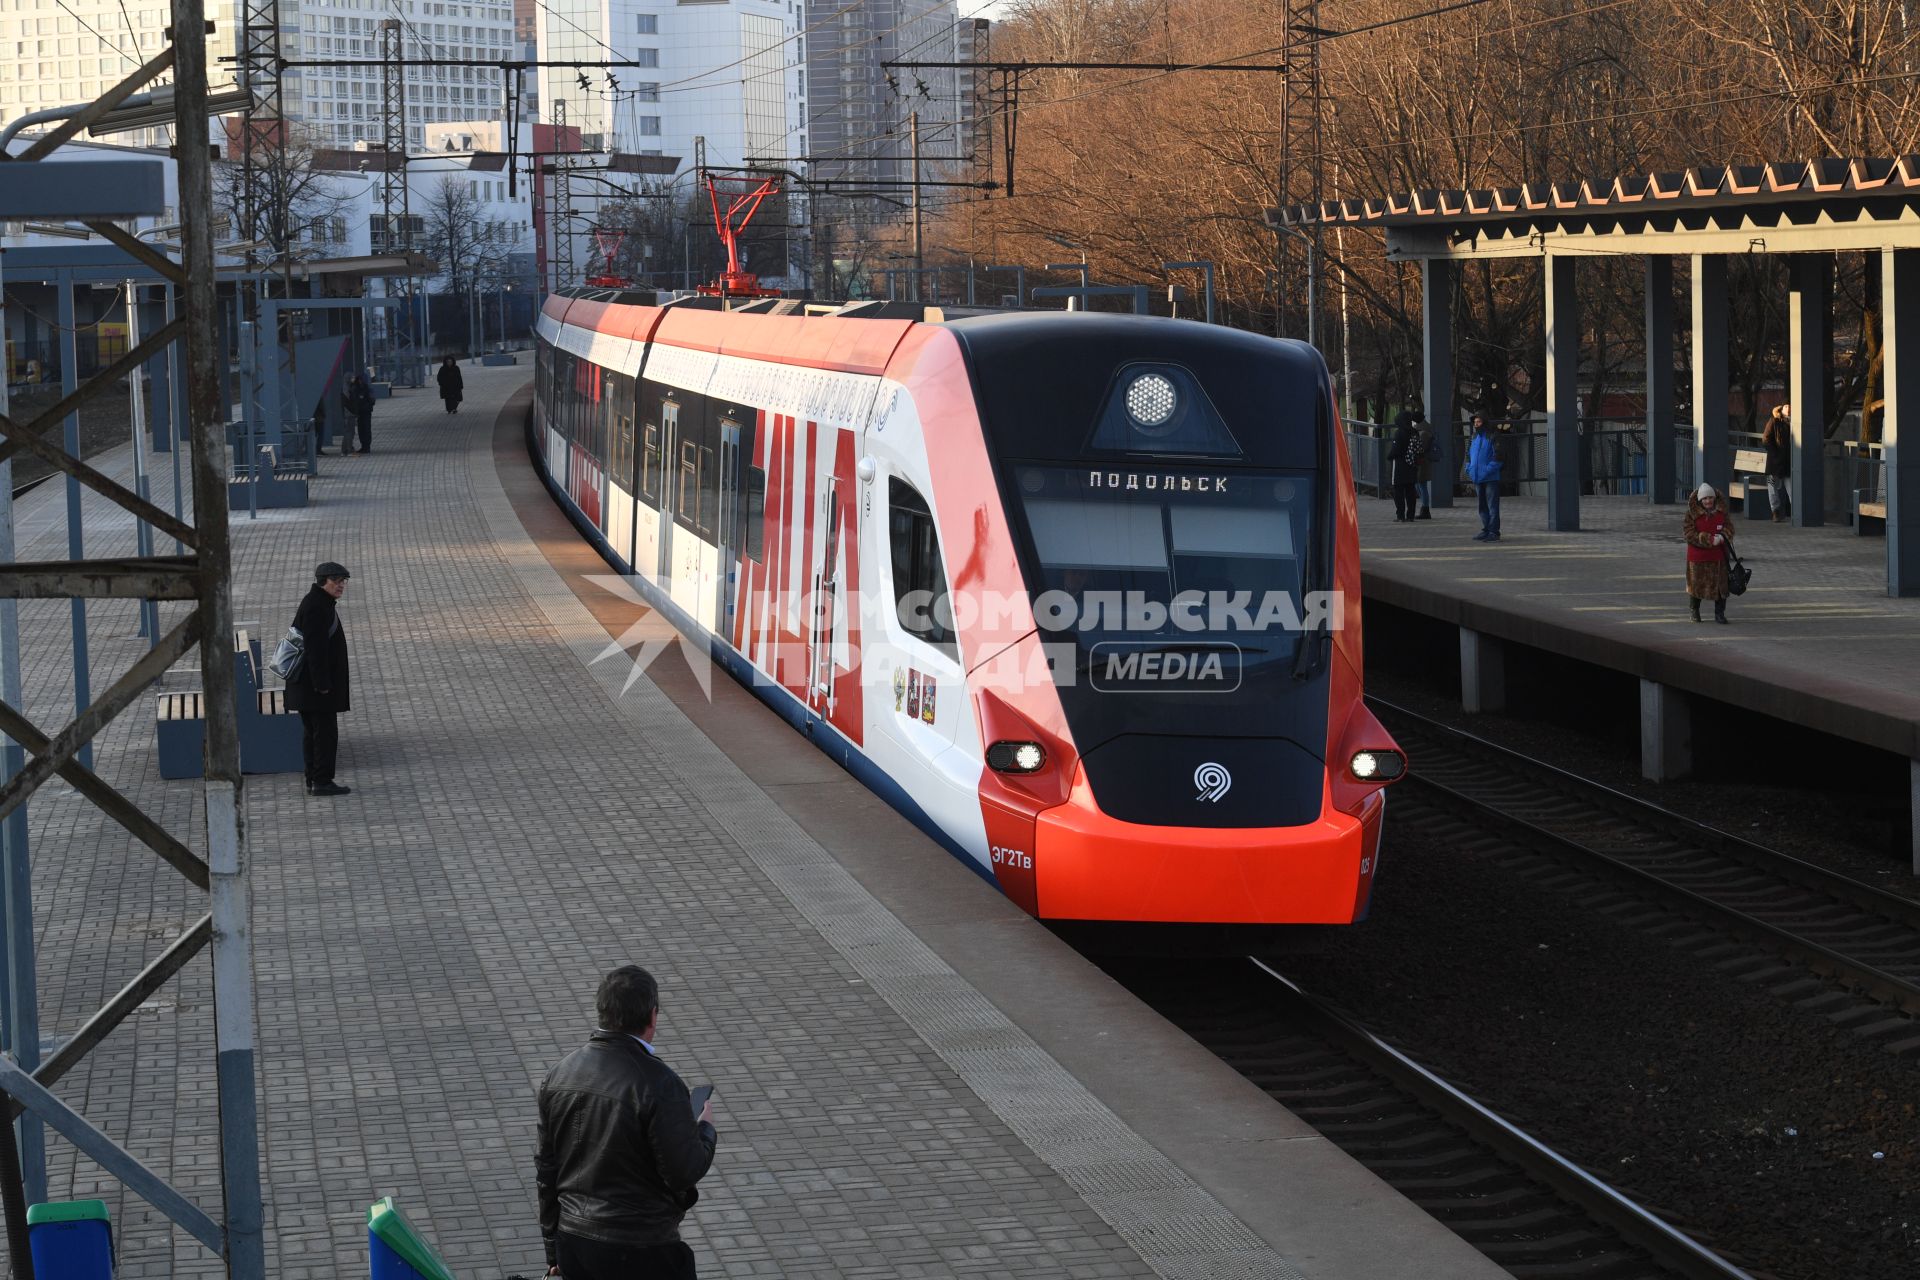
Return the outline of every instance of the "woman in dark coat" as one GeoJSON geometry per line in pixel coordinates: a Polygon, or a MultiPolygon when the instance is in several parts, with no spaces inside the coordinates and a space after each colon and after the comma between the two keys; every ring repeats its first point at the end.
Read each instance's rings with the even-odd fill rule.
{"type": "Polygon", "coordinates": [[[1397,521],[1413,520],[1419,505],[1417,493],[1420,463],[1425,451],[1422,435],[1418,428],[1423,416],[1415,411],[1403,410],[1396,416],[1393,436],[1389,445],[1390,476],[1397,521]]]}
{"type": "Polygon", "coordinates": [[[453,356],[447,356],[437,374],[438,389],[449,414],[456,413],[463,396],[463,377],[453,356]]]}
{"type": "Polygon", "coordinates": [[[1729,593],[1728,557],[1734,534],[1731,518],[1722,510],[1718,493],[1709,485],[1703,483],[1690,498],[1683,528],[1687,549],[1686,577],[1691,618],[1701,623],[1700,605],[1702,600],[1713,600],[1714,618],[1717,623],[1727,624],[1726,603],[1729,593]]]}
{"type": "Polygon", "coordinates": [[[1790,405],[1783,404],[1775,407],[1761,437],[1766,456],[1765,474],[1768,488],[1770,513],[1773,522],[1784,522],[1790,516],[1789,480],[1791,473],[1791,453],[1792,439],[1790,405]]]}
{"type": "Polygon", "coordinates": [[[350,710],[348,646],[337,613],[337,603],[344,593],[350,574],[344,566],[332,561],[322,563],[315,569],[315,582],[298,607],[293,624],[303,636],[304,656],[294,678],[287,683],[286,705],[301,716],[307,793],[316,796],[349,795],[350,788],[335,783],[339,714],[350,710]]]}
{"type": "Polygon", "coordinates": [[[371,421],[374,405],[374,397],[364,374],[356,373],[344,393],[345,408],[352,418],[343,453],[354,454],[352,426],[357,425],[359,442],[358,453],[371,453],[371,421]]]}

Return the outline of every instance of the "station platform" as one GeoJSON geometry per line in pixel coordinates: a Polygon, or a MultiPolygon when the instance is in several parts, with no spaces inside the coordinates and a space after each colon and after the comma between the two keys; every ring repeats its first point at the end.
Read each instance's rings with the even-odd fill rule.
{"type": "MultiPolygon", "coordinates": [[[[236,516],[236,613],[276,637],[324,558],[353,571],[341,614],[352,649],[353,710],[341,720],[343,799],[310,799],[292,774],[247,780],[270,1275],[286,1280],[364,1275],[366,1206],[390,1194],[464,1280],[541,1273],[532,1166],[537,1082],[591,1031],[593,988],[608,967],[638,961],[662,979],[661,1055],[689,1081],[715,1084],[719,1155],[685,1228],[705,1277],[1005,1276],[1480,1280],[1505,1274],[1132,998],[842,773],[723,675],[708,700],[676,653],[638,677],[611,637],[645,638],[657,624],[589,578],[604,574],[533,476],[520,437],[528,370],[467,367],[463,412],[450,418],[430,393],[399,393],[376,410],[371,457],[325,457],[310,507],[236,516]]],[[[46,1036],[62,1038],[200,910],[199,899],[82,799],[56,782],[31,803],[46,1036]]],[[[208,1205],[216,1205],[209,967],[197,959],[60,1087],[98,1125],[208,1205]]],[[[215,1276],[212,1258],[54,1138],[53,1195],[109,1200],[124,1277],[215,1276]]],[[[151,722],[130,712],[100,739],[96,768],[178,831],[195,830],[199,787],[158,778],[151,722]]],[[[32,715],[56,724],[71,705],[66,602],[22,604],[32,715]]],[[[97,689],[142,651],[130,602],[93,608],[91,658],[97,689]]],[[[57,485],[21,499],[21,558],[65,553],[57,485]]],[[[89,555],[131,549],[131,525],[89,500],[89,555]]],[[[160,491],[168,462],[148,460],[160,491]]]]}
{"type": "Polygon", "coordinates": [[[1641,679],[1643,772],[1656,780],[1683,775],[1688,769],[1685,697],[1709,698],[1908,758],[1915,806],[1914,859],[1920,871],[1920,681],[1914,674],[1920,647],[1920,599],[1886,596],[1886,542],[1835,524],[1813,530],[1734,514],[1737,549],[1754,574],[1748,593],[1729,601],[1729,625],[1692,622],[1686,606],[1683,506],[1654,506],[1641,497],[1581,497],[1581,531],[1564,534],[1547,530],[1545,498],[1505,498],[1499,543],[1474,542],[1480,521],[1470,498],[1425,520],[1395,522],[1392,503],[1363,494],[1360,501],[1365,597],[1460,627],[1463,700],[1473,709],[1493,710],[1502,699],[1501,644],[1530,645],[1641,679]]]}

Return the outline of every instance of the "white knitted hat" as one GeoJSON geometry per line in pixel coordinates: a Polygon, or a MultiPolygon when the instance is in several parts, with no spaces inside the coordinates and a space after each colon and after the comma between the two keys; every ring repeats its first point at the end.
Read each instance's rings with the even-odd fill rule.
{"type": "Polygon", "coordinates": [[[1695,492],[1695,497],[1703,501],[1710,497],[1717,497],[1717,492],[1709,483],[1702,483],[1695,492]]]}

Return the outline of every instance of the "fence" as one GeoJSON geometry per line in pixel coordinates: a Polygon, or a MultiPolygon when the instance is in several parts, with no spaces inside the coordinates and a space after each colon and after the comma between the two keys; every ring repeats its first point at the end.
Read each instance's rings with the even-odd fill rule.
{"type": "MultiPolygon", "coordinates": [[[[15,388],[60,384],[62,377],[62,341],[57,338],[26,340],[9,338],[6,343],[6,379],[15,388]]],[[[124,355],[129,347],[124,325],[100,324],[75,333],[76,380],[85,381],[124,355]]]]}
{"type": "MultiPolygon", "coordinates": [[[[1580,422],[1581,491],[1583,495],[1646,496],[1648,471],[1647,428],[1641,419],[1583,418],[1580,422]]],[[[1543,494],[1548,476],[1548,440],[1543,419],[1527,418],[1494,421],[1496,447],[1502,466],[1502,492],[1508,495],[1543,494]]],[[[1826,510],[1850,511],[1857,493],[1866,502],[1879,501],[1882,470],[1879,444],[1861,448],[1857,442],[1837,439],[1826,442],[1826,510]]],[[[1389,447],[1393,428],[1364,421],[1347,421],[1345,425],[1356,488],[1386,497],[1390,489],[1389,447]]],[[[1668,444],[1675,454],[1676,498],[1681,498],[1695,486],[1692,424],[1674,424],[1668,444]]],[[[1729,451],[1761,448],[1758,433],[1728,431],[1729,451]]],[[[1467,423],[1454,423],[1456,462],[1464,469],[1467,423]]]]}

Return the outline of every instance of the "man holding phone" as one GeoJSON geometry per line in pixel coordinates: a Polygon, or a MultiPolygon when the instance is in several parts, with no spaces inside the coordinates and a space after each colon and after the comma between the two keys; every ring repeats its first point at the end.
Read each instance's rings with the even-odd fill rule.
{"type": "Polygon", "coordinates": [[[656,1056],[653,1047],[659,1016],[658,984],[646,970],[628,964],[605,975],[596,997],[599,1026],[586,1044],[569,1055],[550,1074],[540,1089],[536,1171],[541,1226],[550,1274],[576,1280],[691,1280],[696,1275],[694,1253],[679,1237],[679,1222],[698,1199],[696,1185],[712,1164],[716,1141],[709,1086],[696,1102],[681,1079],[656,1056]]]}

